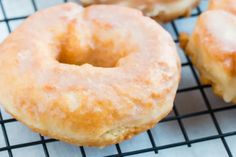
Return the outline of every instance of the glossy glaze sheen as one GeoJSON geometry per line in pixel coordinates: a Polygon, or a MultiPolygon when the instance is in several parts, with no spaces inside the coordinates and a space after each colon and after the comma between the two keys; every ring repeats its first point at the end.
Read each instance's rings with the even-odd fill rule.
{"type": "Polygon", "coordinates": [[[209,9],[212,10],[219,9],[223,10],[228,11],[236,15],[236,1],[234,0],[210,0],[209,5],[209,9]]]}
{"type": "Polygon", "coordinates": [[[205,83],[211,83],[215,92],[215,93],[223,97],[225,101],[230,102],[236,102],[236,93],[235,89],[236,85],[236,78],[235,80],[236,72],[236,39],[235,41],[236,33],[236,16],[225,11],[221,10],[214,10],[212,11],[208,11],[202,14],[199,18],[196,26],[192,35],[191,36],[186,48],[185,48],[187,53],[191,58],[193,62],[197,67],[200,72],[202,81],[205,83]]]}
{"type": "Polygon", "coordinates": [[[42,134],[74,144],[92,146],[103,146],[113,144],[129,138],[138,133],[149,129],[171,111],[177,87],[180,77],[180,64],[175,45],[169,34],[154,21],[149,18],[142,16],[141,12],[131,9],[115,6],[107,6],[103,5],[84,8],[73,3],[69,3],[50,8],[32,15],[5,40],[0,46],[0,89],[0,101],[8,112],[34,130],[42,134]]]}
{"type": "Polygon", "coordinates": [[[146,16],[149,16],[161,22],[168,22],[180,16],[188,16],[191,12],[194,7],[196,7],[199,2],[199,0],[81,0],[81,1],[84,5],[99,4],[114,4],[131,7],[134,8],[141,10],[146,16]]]}

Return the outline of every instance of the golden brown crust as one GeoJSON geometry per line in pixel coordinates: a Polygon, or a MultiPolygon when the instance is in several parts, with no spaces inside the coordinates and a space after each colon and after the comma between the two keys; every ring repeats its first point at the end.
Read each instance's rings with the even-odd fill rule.
{"type": "Polygon", "coordinates": [[[139,0],[128,0],[130,1],[124,0],[81,0],[82,4],[86,5],[85,6],[93,4],[114,4],[126,6],[134,8],[141,10],[144,14],[144,15],[149,16],[160,22],[168,22],[181,16],[189,16],[191,13],[192,9],[196,7],[199,3],[201,1],[197,0],[151,0],[147,1],[139,0]]]}
{"type": "Polygon", "coordinates": [[[147,130],[169,113],[172,108],[173,102],[180,76],[180,64],[173,41],[168,33],[154,21],[144,16],[138,11],[132,9],[115,6],[98,5],[85,8],[72,3],[54,7],[38,12],[30,17],[0,45],[0,88],[5,89],[0,91],[0,100],[6,110],[17,119],[39,133],[74,144],[90,146],[104,146],[116,143],[129,138],[142,131],[147,130]]]}
{"type": "Polygon", "coordinates": [[[125,140],[129,140],[130,139],[134,136],[142,132],[152,128],[161,120],[167,116],[171,110],[168,112],[167,112],[154,121],[144,125],[140,127],[127,128],[126,132],[122,134],[122,135],[115,139],[108,138],[104,139],[101,138],[98,142],[98,140],[94,141],[86,141],[85,143],[81,143],[80,141],[76,139],[63,137],[57,134],[52,134],[52,132],[34,127],[35,126],[30,126],[22,120],[13,115],[16,119],[26,125],[34,131],[34,132],[39,133],[44,136],[51,137],[52,137],[55,139],[59,140],[72,144],[80,146],[82,145],[85,146],[93,146],[102,147],[110,145],[119,143],[125,140]]]}
{"type": "Polygon", "coordinates": [[[188,40],[187,44],[185,44],[186,40],[186,35],[182,35],[180,39],[181,45],[184,47],[185,51],[199,71],[200,73],[201,81],[204,83],[211,84],[215,93],[220,96],[224,98],[225,101],[230,102],[236,102],[236,94],[235,90],[236,82],[235,75],[236,77],[236,68],[235,64],[236,58],[236,43],[235,39],[236,33],[236,17],[233,15],[224,11],[218,10],[208,11],[202,14],[199,18],[196,26],[193,33],[188,40]]]}

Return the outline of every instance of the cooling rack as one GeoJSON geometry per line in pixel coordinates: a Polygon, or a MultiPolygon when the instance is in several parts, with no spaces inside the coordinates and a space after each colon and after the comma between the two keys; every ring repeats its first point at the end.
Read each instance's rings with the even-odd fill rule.
{"type": "MultiPolygon", "coordinates": [[[[179,47],[179,53],[182,63],[182,79],[177,94],[172,113],[166,118],[159,123],[156,127],[133,138],[127,141],[101,149],[97,148],[82,147],[78,147],[45,137],[33,132],[10,116],[1,107],[0,116],[0,157],[104,157],[122,157],[126,156],[139,157],[180,157],[184,156],[191,157],[228,157],[236,156],[236,106],[234,105],[225,103],[213,94],[210,86],[201,84],[199,80],[198,74],[188,57],[184,55],[183,51],[179,47]]],[[[33,13],[38,10],[61,3],[66,2],[61,0],[0,0],[0,42],[26,18],[33,13]]],[[[180,18],[163,26],[172,35],[178,48],[178,37],[180,32],[186,32],[190,33],[193,30],[197,17],[207,8],[208,0],[202,0],[200,5],[193,11],[191,16],[187,18],[180,18]]]]}

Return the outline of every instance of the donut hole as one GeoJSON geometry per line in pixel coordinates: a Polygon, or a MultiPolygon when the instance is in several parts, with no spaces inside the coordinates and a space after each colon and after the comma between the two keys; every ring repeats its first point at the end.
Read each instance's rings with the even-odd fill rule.
{"type": "Polygon", "coordinates": [[[95,21],[88,27],[87,25],[79,24],[74,20],[68,27],[67,31],[63,37],[60,48],[60,51],[58,57],[58,62],[66,64],[73,64],[78,65],[89,64],[98,67],[116,67],[119,61],[130,53],[134,51],[135,48],[132,45],[129,39],[128,33],[117,30],[110,25],[95,21]]]}

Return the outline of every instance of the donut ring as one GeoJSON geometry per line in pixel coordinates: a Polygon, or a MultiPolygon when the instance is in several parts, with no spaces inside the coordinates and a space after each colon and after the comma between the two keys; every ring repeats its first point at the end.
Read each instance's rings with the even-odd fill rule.
{"type": "Polygon", "coordinates": [[[209,5],[209,10],[217,9],[221,9],[227,11],[228,11],[236,15],[236,1],[234,0],[210,0],[209,5]]]}
{"type": "Polygon", "coordinates": [[[190,38],[185,48],[185,52],[189,55],[193,63],[199,71],[202,82],[207,84],[211,84],[215,93],[223,98],[227,102],[232,102],[236,103],[236,90],[235,92],[236,84],[236,39],[235,41],[236,33],[236,16],[222,10],[212,10],[204,13],[199,17],[198,21],[193,33],[190,38]]]}
{"type": "Polygon", "coordinates": [[[199,4],[200,0],[80,0],[85,6],[93,4],[116,4],[124,6],[126,6],[138,9],[142,11],[146,16],[149,16],[160,22],[168,22],[181,16],[189,16],[191,13],[192,9],[196,7],[199,4]]]}
{"type": "Polygon", "coordinates": [[[39,12],[31,16],[4,41],[0,46],[0,89],[0,99],[1,103],[9,113],[35,131],[48,136],[77,145],[96,146],[104,146],[120,142],[152,127],[171,111],[180,76],[180,64],[175,45],[169,34],[154,21],[149,18],[142,16],[141,12],[132,9],[115,6],[107,6],[103,5],[84,8],[71,2],[39,12]]]}

